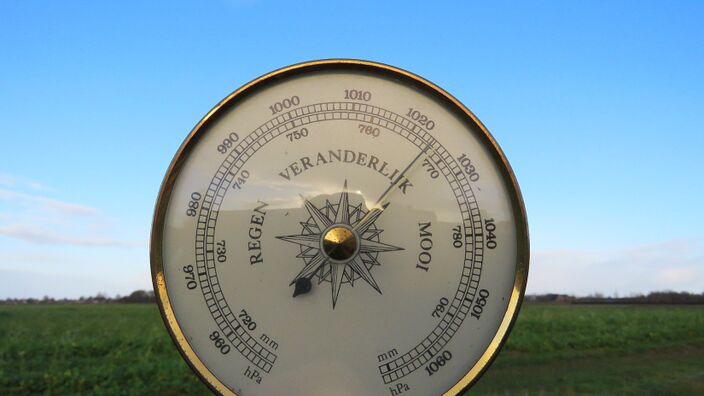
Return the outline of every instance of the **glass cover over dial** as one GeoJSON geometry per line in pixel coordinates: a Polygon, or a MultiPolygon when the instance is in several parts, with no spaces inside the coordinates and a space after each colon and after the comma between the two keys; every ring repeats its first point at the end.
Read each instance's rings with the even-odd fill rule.
{"type": "Polygon", "coordinates": [[[153,281],[162,315],[179,350],[200,378],[218,393],[244,395],[424,395],[459,394],[480,377],[502,345],[518,312],[528,275],[528,233],[520,191],[506,158],[483,125],[456,99],[422,78],[393,67],[364,61],[329,60],[309,62],[278,70],[249,83],[223,100],[200,121],[177,152],[162,185],[154,217],[151,252],[153,281]]]}

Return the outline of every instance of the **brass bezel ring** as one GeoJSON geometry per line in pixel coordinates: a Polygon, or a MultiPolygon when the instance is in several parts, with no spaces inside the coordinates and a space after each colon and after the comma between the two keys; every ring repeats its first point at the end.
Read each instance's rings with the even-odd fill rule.
{"type": "Polygon", "coordinates": [[[453,111],[482,134],[478,136],[498,164],[502,180],[507,187],[515,221],[517,234],[516,269],[513,287],[506,310],[494,337],[477,362],[459,381],[446,391],[443,395],[458,395],[470,388],[489,367],[506,341],[509,333],[517,318],[526,288],[529,264],[529,235],[524,202],[514,174],[504,154],[488,130],[470,110],[454,97],[430,81],[402,69],[384,64],[362,60],[344,59],[327,59],[300,63],[279,69],[253,80],[230,94],[206,114],[194,127],[181,145],[169,166],[158,195],[153,219],[150,242],[150,256],[153,287],[161,315],[172,339],[186,362],[202,381],[217,394],[237,396],[235,392],[222,383],[202,362],[188,343],[177,321],[167,292],[164,271],[162,248],[164,220],[174,184],[186,159],[208,126],[218,115],[246,97],[255,93],[276,81],[308,72],[324,70],[361,70],[373,74],[380,74],[409,83],[444,103],[453,111]]]}

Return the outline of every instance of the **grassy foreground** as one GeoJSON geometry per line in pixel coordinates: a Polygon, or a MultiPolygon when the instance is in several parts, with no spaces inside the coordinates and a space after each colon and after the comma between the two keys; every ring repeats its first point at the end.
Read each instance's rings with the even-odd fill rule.
{"type": "Polygon", "coordinates": [[[472,390],[470,394],[512,395],[704,395],[704,306],[625,306],[543,305],[529,304],[524,306],[506,345],[490,369],[472,390]]]}
{"type": "MultiPolygon", "coordinates": [[[[704,394],[704,306],[586,306],[526,305],[506,346],[491,368],[472,390],[470,394],[511,395],[629,394],[682,395],[704,394]]],[[[161,395],[210,394],[181,359],[164,329],[156,305],[77,305],[55,306],[27,305],[23,306],[0,306],[0,394],[95,394],[118,395],[156,394],[161,395]]]]}
{"type": "Polygon", "coordinates": [[[156,306],[143,304],[125,305],[118,304],[82,305],[44,306],[38,305],[0,306],[0,395],[24,394],[29,395],[40,394],[165,395],[210,394],[182,360],[167,333],[156,306]]]}

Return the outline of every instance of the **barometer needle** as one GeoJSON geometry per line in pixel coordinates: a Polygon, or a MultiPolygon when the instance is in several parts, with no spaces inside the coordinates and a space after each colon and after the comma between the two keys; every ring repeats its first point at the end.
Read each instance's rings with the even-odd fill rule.
{"type": "Polygon", "coordinates": [[[382,205],[381,202],[385,201],[388,197],[401,182],[405,174],[409,172],[418,162],[421,157],[430,149],[433,151],[431,147],[432,141],[426,143],[425,147],[418,154],[406,167],[399,175],[395,181],[391,183],[387,189],[382,194],[366,215],[353,227],[353,230],[357,230],[361,225],[365,224],[367,219],[375,213],[382,211],[388,206],[388,202],[382,205]]]}
{"type": "Polygon", "coordinates": [[[310,278],[306,277],[302,277],[297,279],[295,283],[295,287],[293,295],[293,297],[295,297],[299,295],[307,293],[311,290],[312,286],[312,284],[310,278]]]}

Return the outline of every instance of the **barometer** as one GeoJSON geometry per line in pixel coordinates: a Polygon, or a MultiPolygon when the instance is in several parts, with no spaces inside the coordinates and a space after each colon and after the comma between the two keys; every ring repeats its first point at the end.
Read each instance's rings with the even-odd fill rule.
{"type": "Polygon", "coordinates": [[[528,231],[523,203],[514,175],[500,148],[480,121],[454,97],[421,77],[388,65],[356,60],[325,60],[299,64],[274,71],[243,86],[219,103],[196,125],[177,152],[165,176],[156,205],[151,241],[152,278],[161,313],[178,350],[197,375],[216,393],[228,395],[420,395],[461,394],[481,376],[502,346],[519,311],[526,283],[528,267],[528,231]]]}

